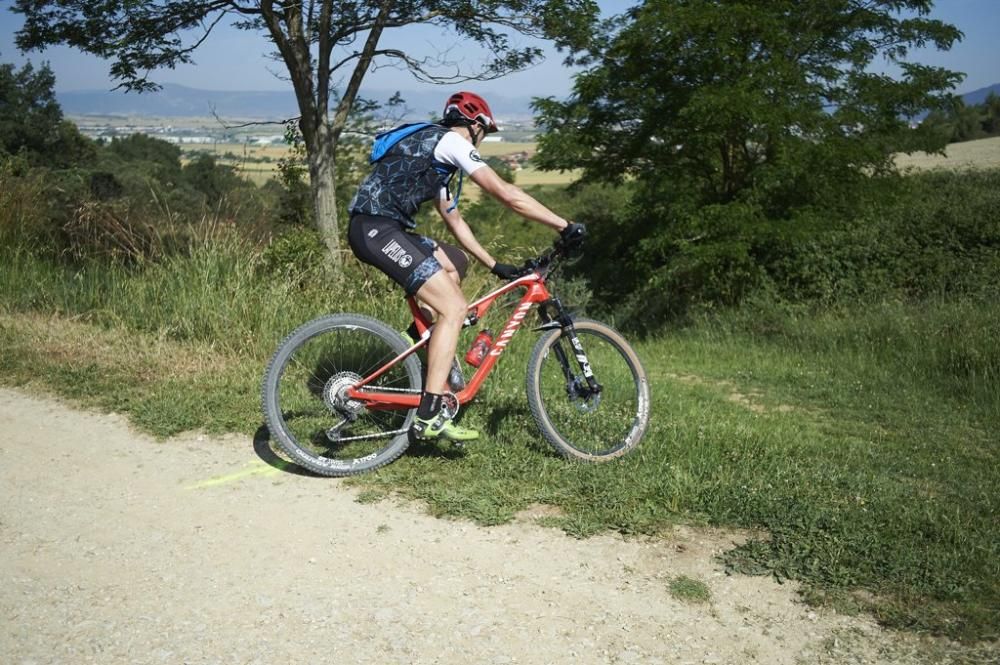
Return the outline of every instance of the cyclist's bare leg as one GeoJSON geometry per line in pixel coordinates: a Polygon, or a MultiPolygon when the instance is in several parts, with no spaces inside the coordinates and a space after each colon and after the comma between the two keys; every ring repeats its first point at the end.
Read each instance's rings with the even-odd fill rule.
{"type": "MultiPolygon", "coordinates": [[[[437,258],[443,269],[456,284],[460,286],[461,282],[460,274],[446,253],[439,247],[434,252],[435,259],[437,258]]],[[[433,321],[436,315],[436,311],[426,303],[421,301],[421,311],[428,320],[433,321]]],[[[418,290],[417,298],[420,299],[418,290]]]]}
{"type": "Polygon", "coordinates": [[[438,313],[432,336],[428,345],[427,364],[426,391],[437,394],[442,394],[448,390],[447,378],[455,352],[460,331],[467,312],[467,303],[456,281],[447,270],[442,270],[432,276],[416,293],[417,298],[438,313]]]}
{"type": "Polygon", "coordinates": [[[427,371],[424,390],[410,434],[417,439],[449,439],[457,443],[462,443],[480,438],[477,431],[455,425],[448,414],[443,411],[443,397],[448,388],[448,377],[453,360],[459,334],[467,312],[467,304],[459,286],[448,275],[446,270],[436,272],[417,292],[416,296],[436,310],[438,315],[428,346],[427,357],[427,371]]]}

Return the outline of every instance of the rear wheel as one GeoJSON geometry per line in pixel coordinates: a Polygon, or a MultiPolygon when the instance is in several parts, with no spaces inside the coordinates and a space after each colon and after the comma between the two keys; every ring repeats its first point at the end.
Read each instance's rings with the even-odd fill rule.
{"type": "Polygon", "coordinates": [[[588,320],[574,321],[575,331],[597,387],[588,382],[579,352],[572,347],[566,331],[559,329],[546,332],[536,344],[529,362],[527,377],[527,396],[531,412],[545,439],[561,454],[572,459],[594,462],[605,461],[619,457],[638,445],[649,423],[649,388],[646,374],[635,352],[620,334],[605,324],[588,320]]]}
{"type": "MultiPolygon", "coordinates": [[[[278,348],[265,374],[262,392],[263,409],[270,432],[280,447],[299,465],[320,475],[343,476],[369,471],[397,459],[409,445],[407,431],[414,417],[414,409],[386,410],[368,410],[363,403],[348,397],[347,390],[409,347],[398,333],[377,320],[355,314],[337,314],[309,322],[290,334],[278,348]]],[[[421,392],[420,365],[415,355],[410,355],[368,385],[377,391],[421,392]]]]}

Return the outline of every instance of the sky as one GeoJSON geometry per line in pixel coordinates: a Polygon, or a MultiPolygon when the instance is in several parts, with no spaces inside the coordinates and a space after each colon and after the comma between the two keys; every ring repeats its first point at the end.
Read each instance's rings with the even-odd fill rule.
{"type": "MultiPolygon", "coordinates": [[[[261,35],[227,28],[214,34],[195,53],[195,64],[155,73],[152,78],[159,83],[172,83],[209,90],[290,90],[290,84],[278,76],[283,69],[282,64],[268,58],[269,45],[261,35]]],[[[925,49],[912,52],[910,60],[940,66],[968,75],[956,91],[964,93],[1000,82],[1000,0],[937,0],[931,16],[956,26],[965,34],[964,39],[947,52],[925,49]]],[[[109,63],[65,47],[51,48],[45,51],[21,54],[14,44],[14,34],[21,24],[21,16],[9,11],[10,0],[0,0],[0,62],[12,62],[18,65],[31,61],[37,65],[47,61],[56,74],[56,91],[110,89],[117,85],[107,76],[109,63]]],[[[546,49],[546,61],[528,70],[493,81],[474,83],[476,91],[511,96],[567,96],[571,90],[574,70],[562,65],[564,56],[545,44],[521,37],[519,42],[526,45],[536,44],[546,49]]],[[[442,44],[449,45],[455,42],[455,35],[431,28],[410,28],[395,31],[391,37],[409,50],[437,51],[442,44]]],[[[368,90],[427,90],[430,86],[417,82],[408,73],[390,68],[383,68],[367,74],[364,87],[368,90]]],[[[598,0],[604,15],[609,16],[620,12],[637,3],[633,0],[598,0]]],[[[876,65],[893,75],[894,69],[876,65]]],[[[383,44],[390,35],[388,31],[383,37],[383,44]]]]}

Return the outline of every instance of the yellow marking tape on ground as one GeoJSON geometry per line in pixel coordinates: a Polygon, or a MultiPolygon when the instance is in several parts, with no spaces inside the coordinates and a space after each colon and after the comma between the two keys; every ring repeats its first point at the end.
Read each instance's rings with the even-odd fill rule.
{"type": "Polygon", "coordinates": [[[283,461],[275,461],[275,467],[261,461],[255,461],[250,464],[251,468],[224,475],[214,477],[184,488],[188,490],[199,489],[223,484],[239,480],[253,476],[269,476],[279,473],[290,465],[283,461]]]}

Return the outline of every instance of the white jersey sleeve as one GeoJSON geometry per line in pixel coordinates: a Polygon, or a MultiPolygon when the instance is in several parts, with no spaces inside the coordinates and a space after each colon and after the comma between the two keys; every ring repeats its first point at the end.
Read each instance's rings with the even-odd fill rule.
{"type": "Polygon", "coordinates": [[[466,174],[470,174],[486,165],[475,146],[457,133],[450,130],[437,144],[434,153],[434,160],[462,169],[466,174]]]}

